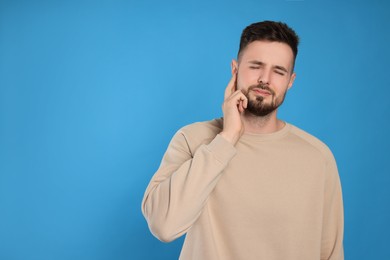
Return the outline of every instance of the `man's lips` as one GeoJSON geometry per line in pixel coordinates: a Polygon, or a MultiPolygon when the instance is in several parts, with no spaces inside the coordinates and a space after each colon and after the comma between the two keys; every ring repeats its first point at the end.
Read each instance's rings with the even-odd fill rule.
{"type": "Polygon", "coordinates": [[[265,96],[271,95],[272,94],[268,91],[263,89],[257,88],[253,88],[255,89],[252,89],[255,93],[260,95],[265,96]]]}

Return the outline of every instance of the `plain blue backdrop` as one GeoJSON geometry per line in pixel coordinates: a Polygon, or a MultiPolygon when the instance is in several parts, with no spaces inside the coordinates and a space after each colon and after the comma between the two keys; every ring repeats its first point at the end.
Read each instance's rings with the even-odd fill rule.
{"type": "Polygon", "coordinates": [[[281,118],[319,137],[332,149],[337,160],[343,189],[345,209],[345,237],[344,241],[346,260],[390,260],[389,242],[390,198],[389,136],[390,128],[389,76],[390,6],[387,1],[274,0],[216,1],[208,0],[186,1],[38,1],[0,0],[0,260],[79,260],[178,259],[183,239],[167,244],[160,242],[150,234],[141,212],[141,202],[146,186],[156,170],[171,138],[180,127],[190,123],[220,117],[224,89],[230,78],[230,61],[235,58],[242,29],[250,23],[266,19],[286,21],[301,36],[301,43],[296,65],[297,79],[280,111],[281,118]]]}

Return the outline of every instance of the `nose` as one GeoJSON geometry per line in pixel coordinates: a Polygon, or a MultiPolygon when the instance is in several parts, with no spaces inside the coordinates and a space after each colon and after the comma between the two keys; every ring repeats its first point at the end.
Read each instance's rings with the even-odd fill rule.
{"type": "Polygon", "coordinates": [[[263,70],[259,76],[257,82],[258,80],[258,83],[266,84],[269,85],[270,76],[270,72],[266,70],[263,70]]]}

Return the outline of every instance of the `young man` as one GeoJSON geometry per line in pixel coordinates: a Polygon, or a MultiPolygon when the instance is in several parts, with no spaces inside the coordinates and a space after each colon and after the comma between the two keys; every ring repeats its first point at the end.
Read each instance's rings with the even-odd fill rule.
{"type": "Polygon", "coordinates": [[[142,211],[148,222],[151,232],[160,240],[168,242],[186,234],[180,259],[221,260],[313,260],[318,259],[343,260],[343,207],[340,181],[334,157],[326,145],[314,137],[292,125],[277,118],[277,109],[282,104],[287,91],[292,86],[296,76],[293,70],[297,53],[298,37],[292,29],[280,22],[265,21],[249,25],[242,33],[237,62],[232,60],[232,77],[225,91],[222,119],[192,124],[180,129],[173,138],[163,158],[161,165],[148,186],[142,204],[142,211]]]}

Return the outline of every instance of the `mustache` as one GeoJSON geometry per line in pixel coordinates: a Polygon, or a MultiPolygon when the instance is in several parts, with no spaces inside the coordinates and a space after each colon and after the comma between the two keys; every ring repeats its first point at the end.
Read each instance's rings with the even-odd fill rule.
{"type": "Polygon", "coordinates": [[[273,95],[276,93],[270,88],[269,88],[268,84],[260,83],[259,84],[250,86],[248,89],[248,92],[254,89],[260,89],[265,90],[271,93],[271,95],[273,95]]]}

